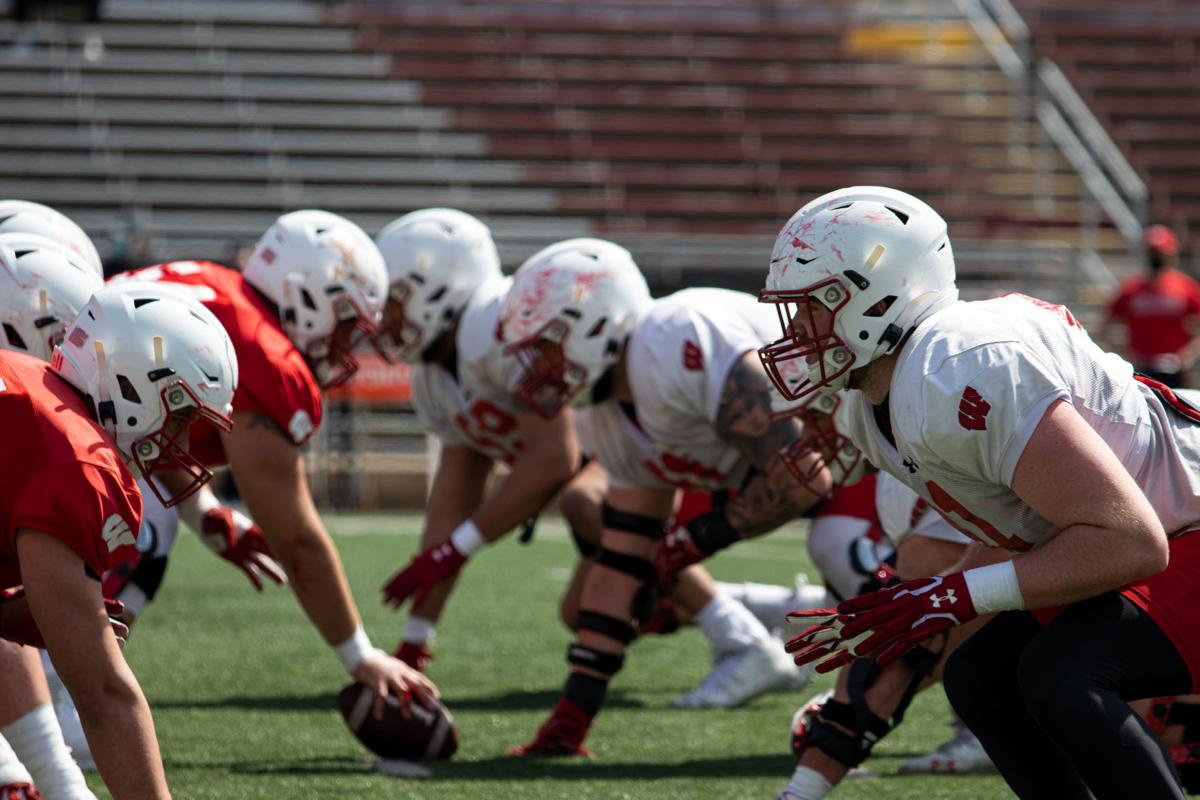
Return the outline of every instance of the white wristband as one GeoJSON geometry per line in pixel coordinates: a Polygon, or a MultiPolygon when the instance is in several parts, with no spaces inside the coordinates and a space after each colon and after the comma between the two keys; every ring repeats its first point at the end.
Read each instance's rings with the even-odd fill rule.
{"type": "Polygon", "coordinates": [[[461,555],[468,558],[480,549],[486,543],[477,527],[471,520],[467,520],[455,529],[450,536],[450,541],[461,555]]]}
{"type": "Polygon", "coordinates": [[[347,671],[352,675],[361,663],[367,658],[375,654],[377,650],[372,644],[363,627],[360,623],[351,637],[334,648],[336,654],[347,671]]]}
{"type": "Polygon", "coordinates": [[[180,502],[177,506],[180,519],[199,536],[202,532],[203,517],[211,510],[220,506],[220,502],[208,487],[204,486],[189,497],[180,502]]]}
{"type": "Polygon", "coordinates": [[[1009,560],[1000,563],[968,570],[964,574],[964,579],[978,614],[982,615],[995,612],[1010,610],[1019,610],[1024,608],[1024,601],[1022,597],[1014,563],[1009,560]]]}

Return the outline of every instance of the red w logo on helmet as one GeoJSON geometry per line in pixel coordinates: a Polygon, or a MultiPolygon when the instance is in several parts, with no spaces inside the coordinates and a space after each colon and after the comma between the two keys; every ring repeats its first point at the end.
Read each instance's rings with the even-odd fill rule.
{"type": "Polygon", "coordinates": [[[964,391],[960,402],[958,418],[960,425],[967,430],[986,430],[986,417],[991,407],[973,387],[967,386],[964,391]]]}

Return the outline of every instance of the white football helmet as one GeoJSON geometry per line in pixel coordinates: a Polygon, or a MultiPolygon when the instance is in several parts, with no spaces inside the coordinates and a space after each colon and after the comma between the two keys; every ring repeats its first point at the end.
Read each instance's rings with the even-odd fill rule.
{"type": "Polygon", "coordinates": [[[806,204],[785,224],[774,245],[765,290],[758,295],[761,302],[777,304],[784,337],[760,349],[761,360],[782,396],[797,399],[819,389],[832,392],[847,385],[850,371],[892,351],[909,331],[935,310],[958,299],[954,261],[945,221],[930,206],[906,193],[883,187],[855,186],[828,193],[806,204]],[[806,361],[811,372],[804,382],[788,381],[782,365],[797,358],[806,361]],[[814,316],[815,303],[831,312],[830,323],[820,330],[814,316]]]}
{"type": "Polygon", "coordinates": [[[416,362],[424,350],[457,319],[478,287],[501,276],[500,259],[489,229],[475,217],[460,211],[446,208],[430,208],[412,212],[389,223],[375,239],[384,258],[389,276],[388,300],[376,345],[388,361],[416,362]]]}
{"type": "Polygon", "coordinates": [[[156,480],[145,482],[168,508],[191,494],[211,478],[211,472],[187,452],[188,425],[201,420],[231,431],[232,400],[237,384],[237,361],[230,338],[215,316],[196,300],[164,284],[130,281],[105,285],[93,295],[69,329],[62,344],[55,350],[51,365],[56,372],[93,401],[98,422],[112,435],[117,447],[136,471],[146,476],[162,468],[180,468],[193,479],[186,489],[168,498],[156,480]]]}
{"type": "Polygon", "coordinates": [[[40,235],[67,247],[81,257],[99,278],[103,278],[103,268],[99,254],[87,234],[71,219],[54,209],[38,203],[13,199],[0,200],[0,233],[19,233],[40,235]]]}
{"type": "Polygon", "coordinates": [[[353,352],[357,345],[376,336],[387,289],[387,275],[382,256],[373,241],[357,225],[336,214],[318,210],[301,210],[282,215],[262,237],[242,271],[246,280],[277,306],[283,327],[295,345],[304,354],[323,388],[344,383],[358,368],[353,352]]]}
{"type": "Polygon", "coordinates": [[[580,238],[556,243],[531,256],[516,272],[501,312],[501,329],[507,351],[516,354],[525,372],[517,394],[532,411],[551,419],[565,404],[586,405],[592,402],[591,389],[620,356],[623,344],[652,302],[644,277],[626,248],[600,239],[580,238]]]}
{"type": "Polygon", "coordinates": [[[103,281],[82,258],[69,249],[41,236],[19,233],[0,234],[0,348],[27,353],[49,362],[55,346],[60,343],[67,328],[94,292],[103,285],[103,281]]]}

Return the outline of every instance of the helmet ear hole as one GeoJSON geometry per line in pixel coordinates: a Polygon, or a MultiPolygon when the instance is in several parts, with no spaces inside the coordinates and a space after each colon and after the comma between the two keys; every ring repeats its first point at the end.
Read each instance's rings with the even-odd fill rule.
{"type": "Polygon", "coordinates": [[[315,312],[317,308],[316,304],[308,290],[301,287],[300,292],[301,300],[305,308],[315,312]]]}
{"type": "Polygon", "coordinates": [[[871,317],[875,318],[884,316],[898,298],[894,295],[889,295],[876,303],[863,313],[863,317],[871,317]]]}
{"type": "Polygon", "coordinates": [[[607,317],[601,317],[586,334],[586,338],[592,338],[600,334],[607,322],[607,317]]]}

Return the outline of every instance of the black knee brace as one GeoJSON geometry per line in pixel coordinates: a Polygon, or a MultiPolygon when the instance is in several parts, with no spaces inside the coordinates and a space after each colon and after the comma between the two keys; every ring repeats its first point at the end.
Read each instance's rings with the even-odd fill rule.
{"type": "Polygon", "coordinates": [[[860,658],[850,664],[846,689],[852,702],[844,703],[831,699],[825,703],[808,737],[808,745],[817,747],[835,760],[849,768],[854,768],[868,757],[874,745],[901,723],[923,680],[932,673],[940,658],[947,638],[942,634],[937,652],[919,645],[903,657],[915,673],[890,719],[884,719],[871,710],[865,696],[866,690],[878,680],[881,671],[874,658],[860,658]]]}
{"type": "Polygon", "coordinates": [[[654,564],[646,559],[601,547],[595,557],[595,563],[634,577],[640,584],[632,598],[630,612],[633,619],[641,621],[648,620],[657,607],[659,595],[654,564]]]}
{"type": "Polygon", "coordinates": [[[609,679],[623,668],[624,655],[604,652],[578,643],[572,643],[567,650],[567,660],[571,665],[586,667],[604,675],[605,679],[609,679]]]}
{"type": "Polygon", "coordinates": [[[658,542],[665,534],[666,530],[666,521],[655,517],[622,511],[612,508],[606,501],[602,507],[602,521],[605,528],[630,534],[642,536],[658,542]]]}

